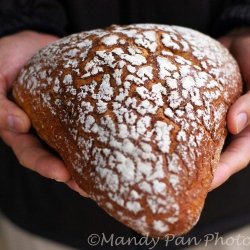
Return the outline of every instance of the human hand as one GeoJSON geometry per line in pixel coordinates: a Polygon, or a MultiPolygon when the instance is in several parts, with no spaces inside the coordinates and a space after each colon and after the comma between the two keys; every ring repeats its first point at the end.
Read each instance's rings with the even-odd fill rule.
{"type": "Polygon", "coordinates": [[[250,87],[250,28],[242,28],[233,31],[226,36],[220,38],[219,41],[226,47],[227,47],[238,63],[240,68],[245,86],[245,93],[232,105],[228,112],[227,119],[227,127],[232,136],[229,144],[222,153],[219,164],[214,176],[210,190],[212,190],[224,183],[230,176],[247,166],[250,161],[250,91],[249,93],[250,87]]]}
{"type": "Polygon", "coordinates": [[[11,90],[13,82],[17,77],[21,69],[27,61],[31,58],[33,54],[46,45],[57,40],[58,37],[50,35],[39,33],[32,31],[23,31],[0,39],[0,135],[6,144],[10,146],[15,154],[21,165],[22,165],[48,178],[54,179],[58,181],[64,182],[71,188],[78,192],[84,196],[88,195],[80,189],[76,183],[72,180],[69,172],[62,161],[44,148],[38,139],[29,132],[31,124],[29,119],[25,112],[20,109],[17,105],[8,98],[8,94],[11,90]]]}

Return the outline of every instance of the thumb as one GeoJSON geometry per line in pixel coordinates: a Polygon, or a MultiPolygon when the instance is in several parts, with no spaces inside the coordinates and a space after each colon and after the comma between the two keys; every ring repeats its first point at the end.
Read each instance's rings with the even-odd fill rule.
{"type": "Polygon", "coordinates": [[[237,134],[239,133],[250,124],[250,92],[247,92],[247,93],[243,95],[238,99],[236,101],[231,107],[228,112],[227,119],[227,126],[229,131],[233,134],[237,134]]]}
{"type": "Polygon", "coordinates": [[[31,124],[29,119],[26,113],[22,110],[13,102],[8,99],[4,93],[0,92],[0,130],[2,129],[6,129],[21,133],[25,133],[29,131],[31,124]]]}

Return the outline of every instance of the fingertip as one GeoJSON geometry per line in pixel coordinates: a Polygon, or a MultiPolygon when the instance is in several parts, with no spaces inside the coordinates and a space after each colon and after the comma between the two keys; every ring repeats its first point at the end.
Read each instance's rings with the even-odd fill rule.
{"type": "Polygon", "coordinates": [[[21,108],[14,103],[13,113],[8,116],[8,119],[10,119],[9,116],[10,116],[12,120],[14,116],[15,123],[17,120],[16,126],[14,128],[16,132],[25,133],[26,133],[30,130],[31,124],[30,118],[28,116],[21,108]]]}
{"type": "Polygon", "coordinates": [[[229,132],[233,134],[237,134],[239,133],[247,127],[250,123],[250,108],[249,110],[250,102],[250,92],[249,92],[242,96],[238,99],[236,101],[230,108],[228,111],[227,118],[227,125],[229,132]]]}
{"type": "Polygon", "coordinates": [[[236,118],[236,132],[237,134],[243,130],[246,126],[248,121],[248,118],[246,113],[242,112],[243,113],[239,113],[236,118]]]}
{"type": "Polygon", "coordinates": [[[227,127],[230,133],[233,134],[237,134],[238,132],[238,128],[239,130],[237,123],[237,105],[235,102],[230,108],[228,111],[227,116],[226,123],[227,121],[227,127]]]}
{"type": "Polygon", "coordinates": [[[77,192],[82,196],[84,196],[86,198],[90,197],[89,196],[86,192],[81,189],[75,181],[71,178],[72,179],[69,179],[66,183],[68,187],[77,192]]]}
{"type": "Polygon", "coordinates": [[[215,189],[221,185],[230,177],[229,168],[226,163],[219,163],[219,164],[214,174],[213,181],[212,179],[211,185],[208,191],[209,192],[210,192],[215,189]]]}
{"type": "Polygon", "coordinates": [[[4,98],[0,100],[0,128],[20,133],[27,133],[31,127],[31,123],[29,118],[27,114],[19,107],[16,104],[9,100],[4,98]]]}
{"type": "Polygon", "coordinates": [[[40,174],[46,177],[51,178],[59,182],[67,182],[71,177],[71,175],[64,164],[61,160],[52,155],[50,156],[45,156],[42,160],[41,158],[38,166],[37,164],[37,169],[40,174]]]}
{"type": "Polygon", "coordinates": [[[15,115],[8,115],[7,118],[7,125],[9,129],[16,132],[20,132],[22,133],[27,132],[27,125],[25,128],[25,125],[22,119],[19,119],[21,118],[15,115]]]}

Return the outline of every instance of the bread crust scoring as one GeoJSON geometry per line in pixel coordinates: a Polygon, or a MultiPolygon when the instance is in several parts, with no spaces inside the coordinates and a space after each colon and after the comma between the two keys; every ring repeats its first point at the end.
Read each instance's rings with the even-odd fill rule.
{"type": "Polygon", "coordinates": [[[136,24],[127,26],[112,26],[108,28],[84,32],[65,37],[41,50],[26,64],[13,88],[13,95],[17,103],[27,112],[38,135],[59,153],[76,182],[101,207],[118,220],[142,234],[162,238],[169,234],[180,235],[185,233],[195,225],[199,217],[216,168],[226,135],[226,115],[229,107],[241,93],[241,77],[236,62],[225,48],[216,41],[196,31],[181,27],[151,24],[136,24]]]}

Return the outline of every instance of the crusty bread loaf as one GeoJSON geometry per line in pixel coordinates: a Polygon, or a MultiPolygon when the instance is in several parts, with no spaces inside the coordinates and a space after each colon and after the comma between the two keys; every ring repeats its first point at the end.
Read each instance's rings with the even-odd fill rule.
{"type": "Polygon", "coordinates": [[[27,112],[38,135],[59,153],[76,182],[101,207],[113,217],[142,234],[154,237],[163,237],[169,234],[180,235],[185,233],[195,225],[199,217],[219,159],[223,144],[227,134],[226,123],[227,110],[240,94],[242,86],[240,73],[235,61],[226,49],[213,39],[196,31],[181,27],[150,24],[138,24],[127,26],[112,26],[104,30],[100,29],[71,35],[60,40],[38,52],[25,66],[13,88],[13,95],[17,103],[27,112]]]}

